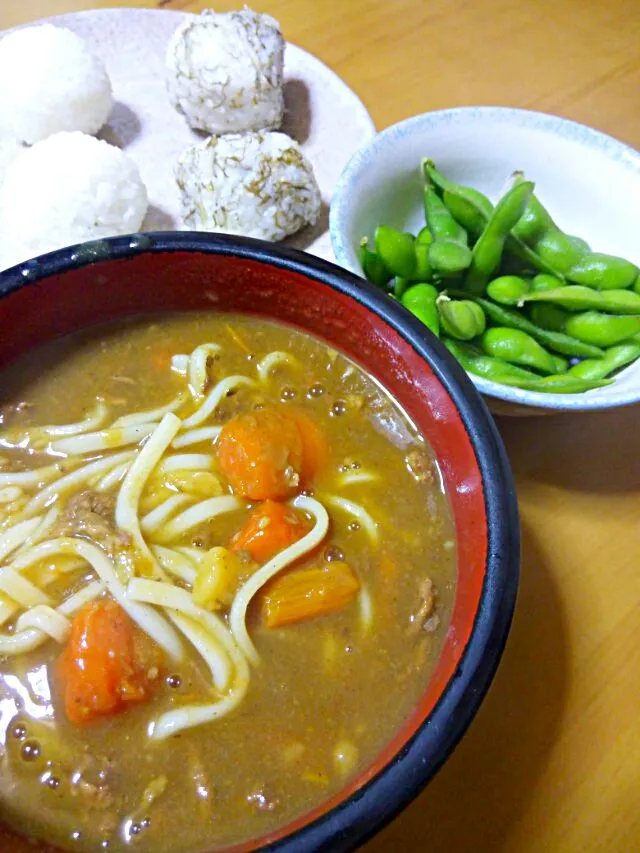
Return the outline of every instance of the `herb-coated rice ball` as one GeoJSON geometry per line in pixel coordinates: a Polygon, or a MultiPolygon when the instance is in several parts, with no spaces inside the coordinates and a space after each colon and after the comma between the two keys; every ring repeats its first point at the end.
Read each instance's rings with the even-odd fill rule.
{"type": "Polygon", "coordinates": [[[183,220],[187,228],[200,231],[223,232],[276,241],[296,232],[306,225],[317,223],[321,207],[321,195],[311,166],[297,142],[281,132],[266,131],[213,136],[204,142],[190,147],[181,157],[176,168],[176,178],[180,194],[183,220]]]}
{"type": "Polygon", "coordinates": [[[205,12],[199,17],[191,16],[180,25],[169,43],[166,59],[168,93],[172,104],[183,114],[191,127],[215,134],[277,128],[281,126],[284,108],[283,87],[283,68],[284,42],[278,23],[272,18],[246,8],[241,11],[223,13],[205,12]]]}

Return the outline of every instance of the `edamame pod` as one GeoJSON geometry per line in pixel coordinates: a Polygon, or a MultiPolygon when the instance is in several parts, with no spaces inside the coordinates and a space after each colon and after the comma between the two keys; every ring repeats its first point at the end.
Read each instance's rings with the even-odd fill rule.
{"type": "Polygon", "coordinates": [[[542,292],[526,294],[522,299],[522,303],[537,302],[546,302],[555,304],[570,311],[579,311],[596,310],[616,314],[640,314],[640,295],[632,291],[620,289],[598,291],[585,286],[577,285],[568,285],[556,289],[542,292]]]}
{"type": "Polygon", "coordinates": [[[603,348],[608,348],[629,339],[640,331],[640,316],[611,315],[593,311],[588,311],[583,313],[570,316],[567,320],[565,326],[567,334],[581,341],[603,348]]]}
{"type": "Polygon", "coordinates": [[[399,276],[396,276],[393,286],[393,294],[396,298],[401,299],[403,295],[410,286],[408,280],[399,276]]]}
{"type": "Polygon", "coordinates": [[[431,245],[424,243],[418,243],[417,240],[414,246],[415,262],[413,273],[409,278],[413,281],[420,282],[424,282],[429,281],[432,277],[432,268],[430,260],[430,253],[431,245]]]}
{"type": "Polygon", "coordinates": [[[441,328],[447,335],[458,340],[466,341],[471,340],[484,332],[486,325],[485,315],[481,307],[471,300],[452,300],[444,295],[439,295],[436,304],[439,312],[441,328]]]}
{"type": "Polygon", "coordinates": [[[368,239],[364,236],[360,242],[360,260],[364,275],[369,281],[380,287],[385,287],[391,278],[391,273],[377,253],[369,249],[368,244],[368,239]]]}
{"type": "Polygon", "coordinates": [[[555,374],[556,368],[553,357],[531,336],[519,330],[506,327],[494,327],[486,330],[482,337],[482,346],[487,354],[521,366],[528,367],[546,374],[555,374]]]}
{"type": "Polygon", "coordinates": [[[576,250],[581,252],[584,254],[591,252],[591,248],[589,244],[583,239],[577,236],[571,235],[566,235],[568,240],[576,250]]]}
{"type": "Polygon", "coordinates": [[[467,245],[467,232],[455,219],[443,201],[431,185],[426,185],[424,192],[424,205],[427,224],[435,242],[443,240],[462,244],[466,249],[467,245]]]}
{"type": "MultiPolygon", "coordinates": [[[[549,213],[539,200],[536,195],[532,194],[527,204],[523,215],[513,229],[513,234],[529,246],[556,274],[562,274],[573,265],[579,262],[583,254],[583,250],[576,246],[572,238],[562,232],[557,226],[549,213]]],[[[516,173],[515,178],[516,184],[524,181],[522,174],[516,173]]]]}
{"type": "Polygon", "coordinates": [[[449,192],[469,201],[484,215],[485,219],[489,218],[493,210],[493,205],[486,195],[474,188],[461,185],[449,180],[438,171],[433,161],[426,159],[422,162],[423,171],[428,182],[432,182],[441,192],[449,192]]]}
{"type": "Polygon", "coordinates": [[[518,387],[524,390],[537,391],[547,393],[582,393],[612,384],[612,380],[589,380],[567,374],[559,374],[532,379],[517,378],[505,376],[498,380],[503,384],[518,387]]]}
{"type": "Polygon", "coordinates": [[[499,377],[507,375],[527,379],[536,379],[536,374],[498,358],[477,353],[472,347],[455,340],[444,338],[443,343],[464,369],[473,374],[495,381],[500,381],[499,377]]]}
{"type": "Polygon", "coordinates": [[[415,239],[416,245],[430,245],[433,241],[433,236],[428,226],[424,226],[418,233],[415,239]]]}
{"type": "Polygon", "coordinates": [[[562,333],[565,327],[566,321],[570,314],[561,308],[553,304],[539,302],[531,304],[530,315],[532,322],[540,328],[562,333]]]}
{"type": "Polygon", "coordinates": [[[488,217],[483,212],[480,207],[471,200],[458,193],[449,191],[445,191],[442,197],[444,202],[454,219],[472,236],[476,238],[481,234],[484,228],[488,217]]]}
{"type": "Polygon", "coordinates": [[[523,298],[529,293],[531,286],[531,282],[520,276],[510,275],[503,275],[489,282],[487,286],[487,295],[496,302],[503,305],[518,305],[523,298]]]}
{"type": "Polygon", "coordinates": [[[552,228],[543,234],[533,245],[535,253],[556,270],[567,276],[567,270],[580,262],[583,257],[583,253],[575,247],[568,237],[557,228],[552,228]]]}
{"type": "MultiPolygon", "coordinates": [[[[603,349],[563,333],[540,328],[516,310],[499,305],[480,297],[473,298],[483,309],[487,318],[498,325],[505,326],[523,331],[529,334],[542,344],[558,353],[571,357],[599,357],[603,355],[603,349]]],[[[456,295],[464,295],[462,291],[457,291],[456,295]]]]}
{"type": "Polygon", "coordinates": [[[375,229],[375,246],[377,254],[381,258],[388,270],[394,275],[409,279],[413,278],[416,267],[415,240],[413,236],[388,226],[381,225],[375,229]]]}
{"type": "Polygon", "coordinates": [[[427,326],[438,337],[440,330],[439,321],[439,314],[436,305],[436,300],[438,297],[438,291],[433,285],[425,283],[420,283],[412,286],[404,293],[401,299],[401,303],[405,307],[427,326]]]}
{"type": "Polygon", "coordinates": [[[561,374],[567,372],[569,368],[569,361],[561,356],[550,353],[553,360],[555,369],[554,372],[556,374],[561,374]]]}
{"type": "Polygon", "coordinates": [[[507,236],[521,216],[534,187],[531,182],[524,181],[515,185],[500,199],[473,249],[471,263],[465,277],[464,288],[475,295],[484,292],[487,282],[500,264],[507,236]]]}
{"type": "Polygon", "coordinates": [[[589,253],[582,256],[578,262],[572,265],[570,269],[566,270],[566,277],[571,281],[599,290],[622,289],[630,287],[635,281],[639,273],[638,267],[629,261],[619,257],[598,253],[589,253]]]}
{"type": "Polygon", "coordinates": [[[468,268],[471,261],[471,252],[465,244],[449,240],[435,240],[428,248],[428,261],[433,272],[443,279],[457,276],[468,268]]]}
{"type": "Polygon", "coordinates": [[[556,276],[549,274],[539,273],[532,278],[531,292],[538,293],[556,289],[564,285],[564,281],[556,276]]]}
{"type": "Polygon", "coordinates": [[[640,357],[640,343],[632,342],[626,342],[607,349],[604,356],[598,359],[586,359],[571,367],[568,372],[572,375],[587,379],[604,379],[617,370],[633,362],[640,357]]]}

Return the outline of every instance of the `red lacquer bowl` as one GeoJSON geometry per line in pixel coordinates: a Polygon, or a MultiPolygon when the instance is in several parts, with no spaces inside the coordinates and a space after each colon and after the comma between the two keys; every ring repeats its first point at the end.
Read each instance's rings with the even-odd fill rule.
{"type": "MultiPolygon", "coordinates": [[[[444,477],[457,532],[458,584],[452,620],[437,667],[414,711],[369,768],[334,797],[276,833],[233,848],[233,853],[266,849],[290,852],[352,850],[383,826],[416,795],[447,758],[473,718],[496,670],[508,633],[516,597],[519,560],[519,529],[514,487],[504,449],[490,415],[469,379],[435,337],[405,310],[364,281],[331,264],[299,252],[248,239],[181,232],[117,238],[55,252],[0,274],[0,368],[28,349],[60,335],[98,323],[142,313],[199,309],[246,312],[290,323],[321,338],[351,357],[384,385],[406,410],[433,448],[444,477]]],[[[33,847],[0,829],[0,849],[33,853],[33,847]]]]}

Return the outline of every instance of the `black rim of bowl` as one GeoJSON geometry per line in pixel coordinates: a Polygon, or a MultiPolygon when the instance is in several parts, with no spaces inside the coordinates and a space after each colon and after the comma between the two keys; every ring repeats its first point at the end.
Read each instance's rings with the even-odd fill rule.
{"type": "Polygon", "coordinates": [[[233,256],[282,268],[320,281],[378,314],[428,363],[455,404],[470,439],[482,475],[488,531],[486,575],[472,633],[455,674],[451,678],[432,713],[401,751],[368,783],[330,811],[285,837],[260,849],[296,853],[304,851],[351,851],[382,828],[414,799],[450,755],[472,721],[492,681],[506,643],[516,601],[520,554],[518,513],[513,478],[502,441],[487,408],[470,380],[444,347],[417,319],[366,281],[333,264],[300,251],[249,238],[194,232],[156,232],[101,240],[52,252],[0,273],[0,299],[17,289],[92,262],[132,257],[138,254],[181,251],[233,256]]]}

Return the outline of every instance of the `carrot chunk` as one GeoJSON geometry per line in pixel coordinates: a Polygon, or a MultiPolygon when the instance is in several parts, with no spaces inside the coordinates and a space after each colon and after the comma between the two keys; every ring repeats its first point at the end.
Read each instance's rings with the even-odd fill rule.
{"type": "Polygon", "coordinates": [[[218,439],[218,455],[221,469],[236,494],[252,500],[283,499],[292,496],[306,480],[312,477],[326,458],[326,443],[317,426],[307,414],[287,409],[267,408],[235,416],[223,428],[218,439]]]}
{"type": "Polygon", "coordinates": [[[265,563],[275,555],[300,539],[310,530],[310,526],[304,518],[297,514],[295,510],[287,505],[268,500],[254,510],[245,525],[233,539],[231,547],[233,551],[246,550],[254,561],[261,564],[265,563]]]}
{"type": "Polygon", "coordinates": [[[302,440],[302,462],[300,474],[302,485],[306,486],[328,465],[329,455],[329,448],[325,437],[316,422],[307,413],[297,410],[292,410],[291,415],[297,424],[302,440]]]}
{"type": "Polygon", "coordinates": [[[349,603],[359,590],[359,581],[349,566],[341,561],[333,561],[322,568],[294,570],[278,578],[271,583],[263,597],[263,613],[265,624],[271,629],[311,619],[340,609],[349,603]]]}
{"type": "Polygon", "coordinates": [[[70,721],[77,724],[89,722],[98,717],[120,712],[131,703],[143,701],[149,697],[159,674],[160,652],[147,646],[147,639],[123,609],[113,599],[99,599],[90,603],[77,613],[73,620],[67,644],[58,662],[58,674],[62,683],[65,712],[70,721]]]}

